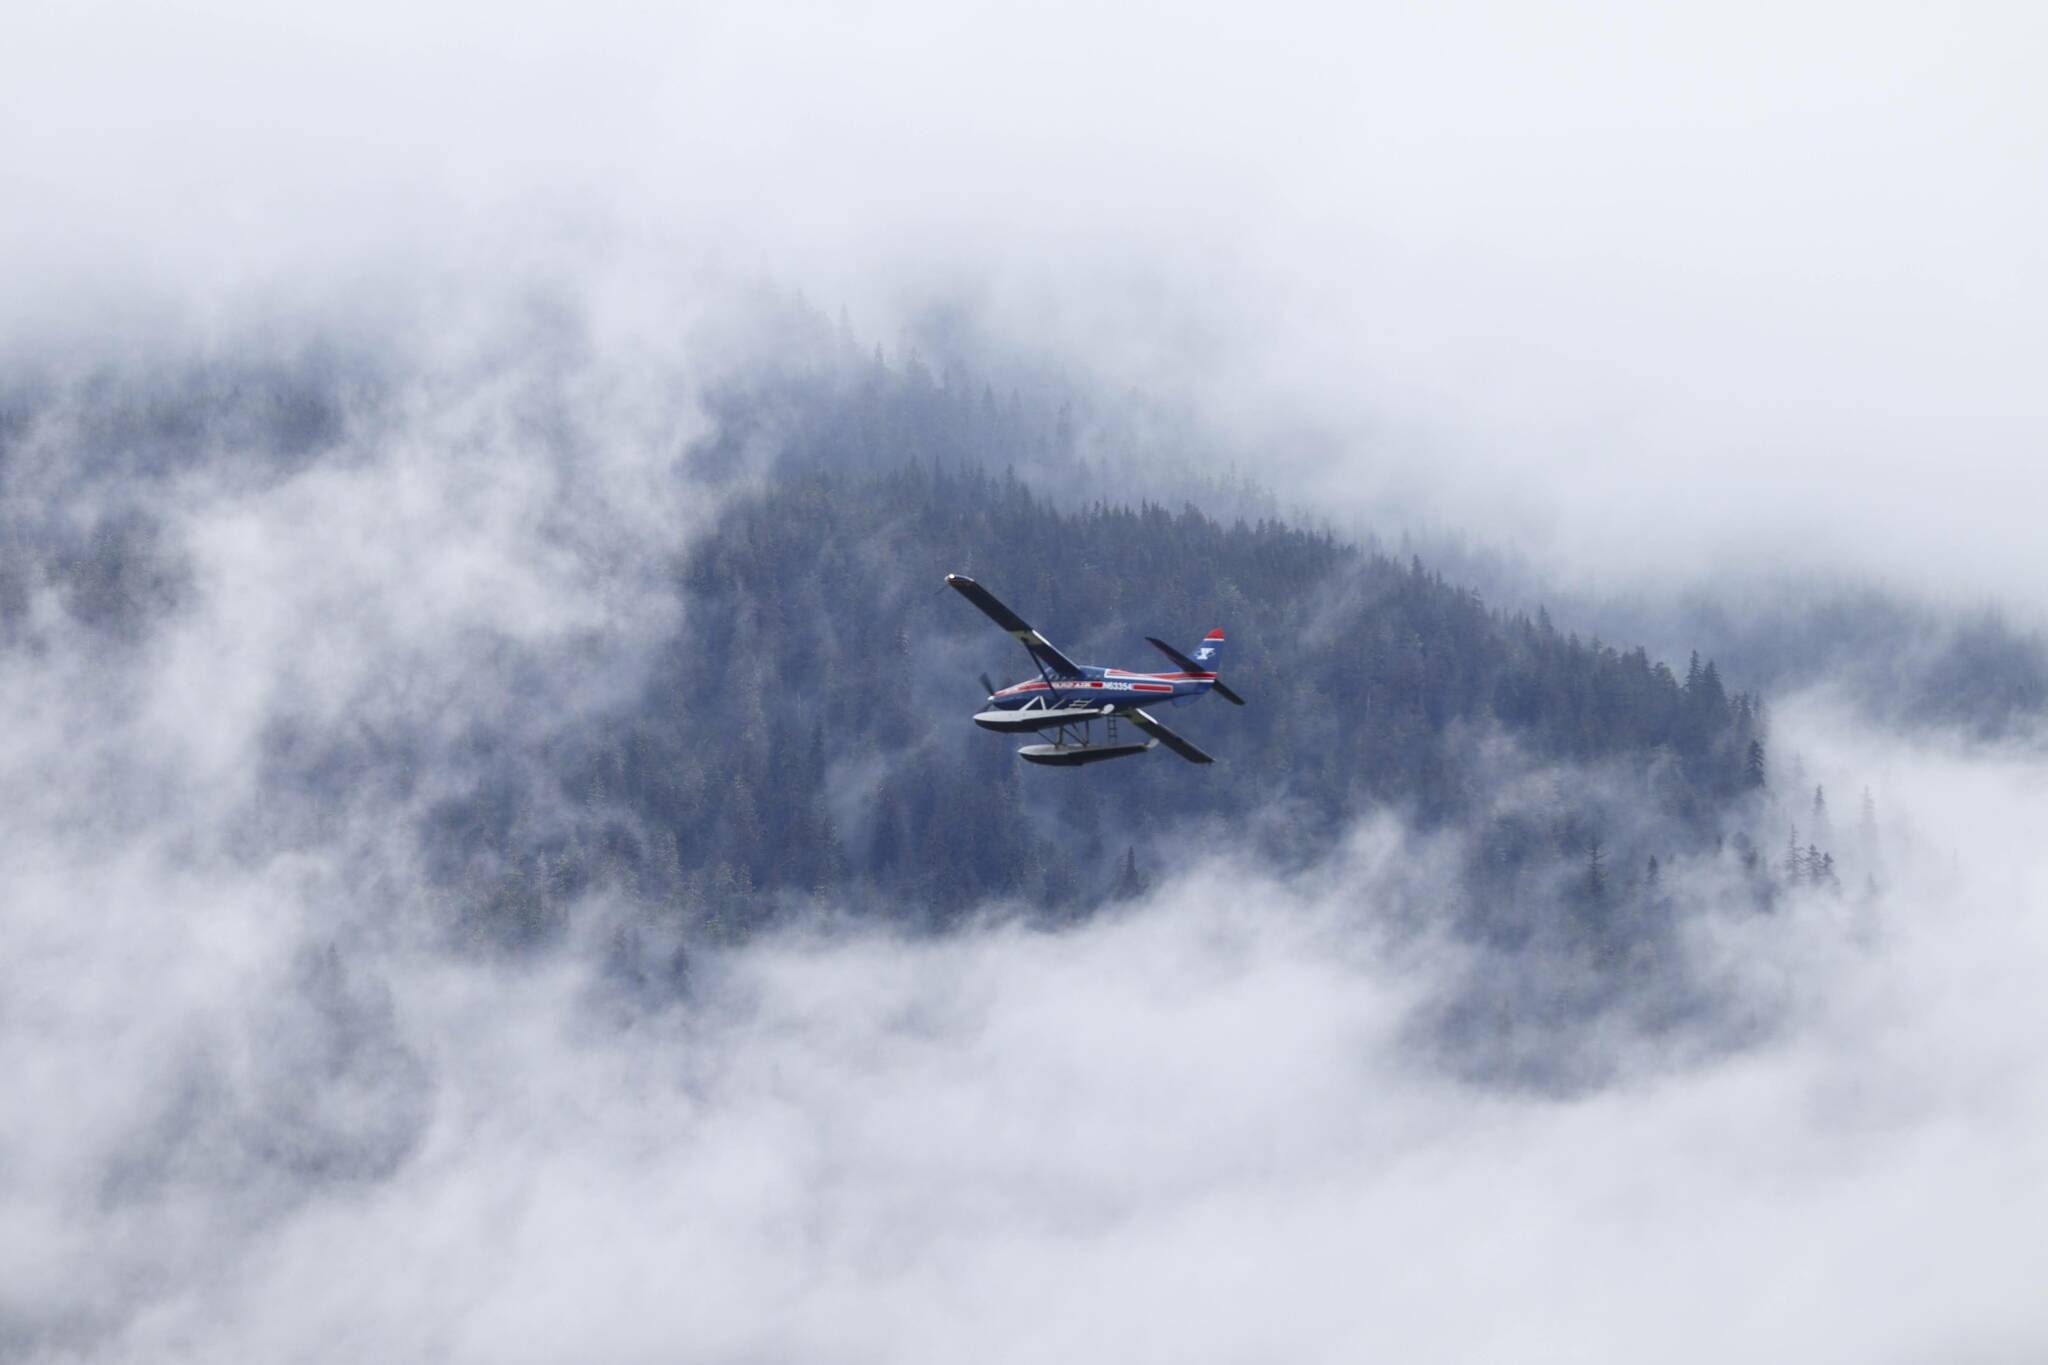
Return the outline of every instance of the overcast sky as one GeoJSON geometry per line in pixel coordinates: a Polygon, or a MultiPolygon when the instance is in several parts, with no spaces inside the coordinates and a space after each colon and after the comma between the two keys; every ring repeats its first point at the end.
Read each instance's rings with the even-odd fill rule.
{"type": "MultiPolygon", "coordinates": [[[[226,461],[185,469],[155,507],[190,576],[179,606],[126,656],[37,596],[37,649],[0,654],[0,1066],[19,1100],[0,1137],[0,1352],[59,1359],[1359,1358],[1727,1359],[1767,1343],[1798,1359],[2039,1359],[2048,1331],[2031,1264],[2043,1217],[2045,778],[2038,758],[1873,736],[1814,699],[1776,698],[1774,745],[1848,807],[1866,782],[1909,842],[1877,902],[1793,899],[1779,917],[1701,920],[1691,947],[1772,1026],[1733,1055],[1671,1057],[1621,1033],[1613,1086],[1564,1100],[1459,1084],[1413,1047],[1411,1009],[1459,969],[1456,949],[1382,932],[1434,865],[1396,826],[1368,825],[1335,861],[1288,879],[1222,861],[1172,870],[1145,902],[1057,935],[1000,924],[924,943],[810,927],[705,965],[697,999],[670,1009],[606,1009],[600,944],[623,909],[596,897],[558,954],[501,963],[441,951],[411,822],[476,775],[448,754],[478,721],[526,739],[628,690],[679,605],[667,567],[714,508],[672,465],[702,423],[695,384],[736,345],[705,300],[756,279],[799,289],[889,345],[929,307],[965,307],[996,338],[1111,387],[1135,383],[1190,406],[1290,504],[1472,528],[1596,586],[1828,567],[1927,592],[2036,596],[2048,213],[2038,11],[1997,5],[1095,6],[421,5],[68,5],[12,17],[0,55],[0,337],[8,361],[149,352],[166,321],[197,335],[256,314],[406,318],[404,378],[332,461],[252,486],[226,461]],[[403,797],[292,801],[263,770],[291,724],[400,731],[426,755],[403,797]],[[588,355],[529,354],[495,288],[538,276],[579,285],[592,306],[588,355]]],[[[8,468],[22,504],[99,511],[74,484],[61,404],[8,468]]]]}
{"type": "Polygon", "coordinates": [[[993,331],[1088,371],[1188,400],[1256,457],[1284,497],[1348,514],[1470,528],[1586,580],[1671,581],[1742,568],[1838,566],[1904,587],[2028,598],[2048,565],[2031,511],[2045,436],[2048,109],[2033,70],[2048,24],[2031,4],[1151,6],[807,5],[361,5],[284,13],[256,4],[46,6],[13,27],[0,64],[0,251],[16,330],[135,301],[137,282],[180,301],[345,296],[395,272],[506,275],[608,257],[648,283],[756,276],[799,287],[885,341],[934,300],[974,309],[993,331]]]}

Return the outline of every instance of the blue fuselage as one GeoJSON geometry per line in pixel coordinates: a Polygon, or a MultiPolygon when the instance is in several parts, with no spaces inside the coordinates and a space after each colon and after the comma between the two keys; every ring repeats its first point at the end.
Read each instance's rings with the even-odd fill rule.
{"type": "Polygon", "coordinates": [[[1078,678],[1035,678],[1000,689],[988,701],[993,709],[1016,710],[1028,707],[1051,709],[1110,706],[1140,708],[1207,693],[1214,685],[1216,674],[1186,672],[1144,673],[1080,664],[1078,678]]]}

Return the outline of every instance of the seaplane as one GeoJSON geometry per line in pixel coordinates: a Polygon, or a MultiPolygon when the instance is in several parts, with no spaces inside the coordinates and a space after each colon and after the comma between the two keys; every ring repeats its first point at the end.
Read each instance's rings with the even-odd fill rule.
{"type": "Polygon", "coordinates": [[[982,728],[1003,733],[1051,733],[1052,742],[1028,745],[1017,751],[1026,761],[1049,766],[1076,766],[1140,754],[1162,744],[1191,763],[1212,764],[1213,758],[1147,713],[1145,708],[1168,702],[1185,706],[1212,692],[1241,707],[1245,701],[1217,678],[1224,637],[1222,629],[1211,630],[1191,658],[1158,638],[1145,638],[1174,665],[1173,671],[1145,673],[1075,663],[971,577],[949,573],[944,581],[1025,647],[1040,676],[998,689],[985,673],[981,677],[987,707],[972,718],[982,728]],[[1105,729],[1099,739],[1091,729],[1098,721],[1105,729]],[[1120,724],[1138,733],[1120,732],[1120,724]]]}

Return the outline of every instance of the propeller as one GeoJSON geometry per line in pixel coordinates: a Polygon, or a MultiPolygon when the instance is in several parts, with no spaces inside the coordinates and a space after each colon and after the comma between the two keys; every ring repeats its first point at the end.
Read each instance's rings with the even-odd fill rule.
{"type": "Polygon", "coordinates": [[[979,680],[983,686],[986,694],[991,698],[995,693],[996,689],[988,674],[984,672],[979,675],[979,680]]]}

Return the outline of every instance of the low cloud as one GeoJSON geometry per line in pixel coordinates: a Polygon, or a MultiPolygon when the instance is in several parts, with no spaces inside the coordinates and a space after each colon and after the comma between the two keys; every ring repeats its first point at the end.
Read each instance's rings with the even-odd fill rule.
{"type": "Polygon", "coordinates": [[[0,1350],[42,1354],[92,1348],[171,1277],[220,1269],[222,1248],[245,1244],[322,1189],[379,1182],[412,1158],[433,1110],[438,1072],[408,1035],[384,966],[445,937],[450,920],[420,865],[414,833],[425,809],[488,775],[538,823],[560,817],[541,778],[543,740],[631,691],[644,657],[674,625],[673,561],[716,499],[675,467],[702,422],[662,352],[658,385],[597,315],[553,319],[541,357],[466,347],[495,328],[396,341],[358,384],[316,373],[317,459],[278,438],[297,418],[267,405],[265,348],[242,336],[171,359],[68,375],[61,364],[16,391],[6,456],[7,602],[0,696],[12,720],[0,745],[7,962],[0,970],[0,1045],[26,1120],[0,1141],[0,1195],[11,1228],[0,1294],[0,1350]]]}
{"type": "MultiPolygon", "coordinates": [[[[135,498],[134,471],[65,464],[90,433],[61,392],[20,435],[10,472],[91,524],[113,506],[154,511],[136,614],[97,615],[62,575],[35,580],[0,668],[9,727],[0,1051],[24,1116],[0,1138],[0,1343],[25,1360],[348,1358],[1187,1356],[1724,1357],[1761,1334],[1821,1358],[2028,1357],[2048,1335],[2025,1281],[2048,1033],[2032,985],[2042,971],[2039,759],[1883,738],[1816,697],[1779,706],[1773,744],[1791,810],[1824,783],[1845,825],[1858,786],[1873,786],[1893,848],[1880,887],[1792,893],[1769,915],[1723,892],[1725,857],[1674,864],[1684,971],[1646,969],[1616,1009],[1577,1007],[1569,951],[1491,955],[1455,925],[1456,840],[1369,822],[1327,859],[1283,875],[1217,840],[1134,902],[1053,931],[1016,905],[936,939],[835,920],[825,904],[741,949],[692,946],[684,991],[622,989],[616,932],[636,914],[602,884],[574,899],[552,944],[514,956],[449,942],[461,909],[421,860],[420,824],[437,799],[488,776],[537,828],[576,817],[542,769],[546,742],[629,693],[680,604],[669,568],[716,497],[677,473],[670,448],[704,429],[694,407],[590,325],[542,329],[566,346],[538,369],[455,345],[337,417],[321,460],[242,459],[218,432],[152,474],[161,497],[135,498]],[[1452,1037],[1446,1016],[1491,992],[1506,1004],[1504,1036],[1452,1037]],[[1665,981],[1713,1004],[1696,1018],[1657,1018],[1665,981]]],[[[1543,800],[1538,772],[1501,802],[1543,800]]]]}
{"type": "Polygon", "coordinates": [[[1837,571],[1964,599],[2010,596],[2015,574],[2043,569],[2023,489],[2045,430],[2041,354],[2044,104],[2020,54],[2039,47],[2040,16],[2006,3],[1759,6],[1623,14],[1595,5],[1398,7],[1014,12],[1001,6],[700,6],[662,15],[610,5],[370,6],[285,20],[235,0],[213,0],[169,14],[138,6],[46,11],[20,25],[0,63],[0,182],[23,208],[0,230],[10,315],[37,352],[67,329],[133,330],[167,299],[206,318],[246,296],[350,302],[378,281],[602,274],[771,278],[802,289],[889,347],[973,336],[1119,394],[1138,389],[1200,412],[1218,463],[1258,469],[1282,498],[1352,525],[1472,528],[1576,588],[1837,571]]]}
{"type": "Polygon", "coordinates": [[[607,990],[595,926],[538,959],[476,960],[358,935],[323,949],[332,911],[317,860],[183,882],[150,859],[88,875],[72,866],[12,899],[6,1059],[26,1101],[8,1148],[10,1348],[33,1359],[328,1358],[1015,1358],[1246,1354],[1719,1359],[1763,1336],[1806,1359],[2029,1358],[2048,1336],[2030,1281],[2048,1031],[2035,985],[2048,960],[2037,916],[2048,869],[2031,851],[2048,777],[2034,759],[1900,746],[1803,702],[1780,716],[1815,773],[1877,773],[1911,845],[1876,900],[1808,891],[1769,914],[1702,914],[1686,944],[1727,1002],[1762,1021],[1745,1046],[1703,1052],[1615,1025],[1604,1039],[1612,1081],[1567,1097],[1458,1082],[1417,1045],[1415,1029],[1472,951],[1413,921],[1432,855],[1388,823],[1362,828],[1330,862],[1283,879],[1217,857],[1185,868],[1141,901],[1057,932],[1002,918],[935,940],[816,920],[698,961],[688,1001],[621,1012],[607,990]]]}
{"type": "MultiPolygon", "coordinates": [[[[1705,1032],[1596,1013],[1572,1037],[1574,1085],[1512,1085],[1435,1047],[1445,1005],[1489,988],[1532,1008],[1570,982],[1503,970],[1446,925],[1447,849],[1382,822],[1289,876],[1216,845],[1129,905],[1051,932],[1011,905],[948,937],[902,937],[813,913],[749,946],[689,956],[686,992],[619,990],[614,889],[587,887],[544,952],[449,943],[460,917],[416,837],[438,799],[488,785],[533,832],[576,818],[544,767],[547,743],[634,690],[680,610],[672,567],[718,498],[680,464],[718,378],[779,363],[776,288],[796,283],[890,349],[976,343],[1099,394],[1145,390],[1165,448],[1189,431],[1333,521],[1467,525],[1592,588],[1830,570],[1958,596],[2001,595],[2042,565],[2026,477],[2040,436],[2040,99],[2020,64],[2037,21],[2002,6],[1528,17],[1496,3],[1346,19],[894,9],[850,15],[735,7],[664,21],[609,11],[354,8],[284,23],[237,3],[165,15],[103,7],[38,15],[0,55],[7,310],[0,679],[0,1060],[16,1100],[0,1145],[0,1353],[29,1360],[1148,1357],[1702,1358],[2037,1359],[2048,1337],[2029,1256],[2044,1215],[2043,770],[2037,757],[1874,735],[1816,698],[1774,709],[1780,785],[1875,792],[1891,842],[1881,882],[1689,917],[1685,978],[1722,1011],[1705,1032]],[[266,387],[312,316],[329,320],[323,407],[266,387]],[[152,399],[184,384],[233,420],[194,430],[152,399]]],[[[1698,866],[1671,871],[1704,907],[1722,898],[1698,866]]]]}

